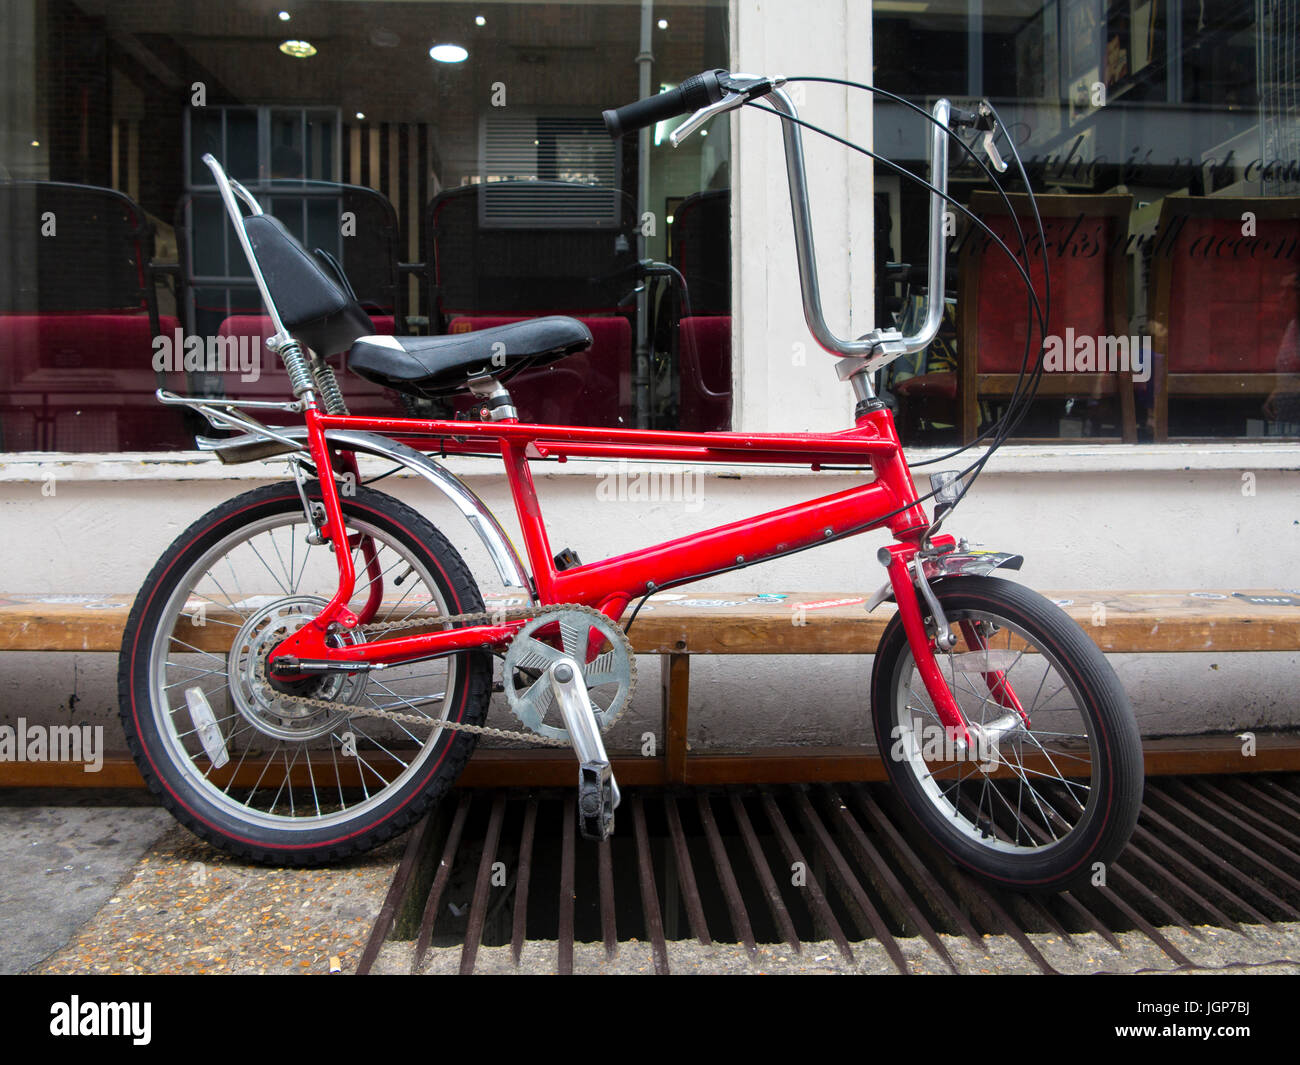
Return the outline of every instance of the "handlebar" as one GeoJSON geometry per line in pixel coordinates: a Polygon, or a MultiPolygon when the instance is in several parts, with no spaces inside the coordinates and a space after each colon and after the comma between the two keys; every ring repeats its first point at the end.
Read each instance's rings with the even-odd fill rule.
{"type": "Polygon", "coordinates": [[[676,89],[603,113],[611,137],[695,110],[668,138],[675,147],[713,116],[727,112],[761,96],[770,96],[773,108],[782,121],[804,316],[817,343],[830,353],[845,357],[836,365],[841,379],[860,378],[901,356],[921,350],[935,338],[943,317],[945,256],[944,219],[946,208],[949,129],[966,125],[984,133],[984,147],[999,171],[1007,169],[992,144],[997,131],[992,109],[985,101],[974,114],[954,109],[946,98],[938,100],[931,109],[933,124],[929,157],[931,183],[926,297],[918,331],[904,335],[894,328],[875,328],[856,341],[837,337],[826,324],[820,297],[800,125],[793,101],[781,87],[786,81],[782,76],[765,77],[714,70],[690,77],[676,89]]]}
{"type": "Polygon", "coordinates": [[[719,75],[727,75],[727,71],[718,69],[691,76],[675,88],[618,108],[604,111],[603,116],[609,136],[614,137],[705,108],[722,100],[726,91],[719,80],[719,75]]]}

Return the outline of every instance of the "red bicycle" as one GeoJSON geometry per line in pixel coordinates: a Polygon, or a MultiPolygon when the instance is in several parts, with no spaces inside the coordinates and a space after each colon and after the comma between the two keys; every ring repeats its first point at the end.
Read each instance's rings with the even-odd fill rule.
{"type": "MultiPolygon", "coordinates": [[[[500,687],[531,740],[574,748],[579,765],[579,815],[584,836],[607,837],[620,796],[600,735],[630,702],[636,660],[620,620],[634,601],[664,589],[883,527],[893,539],[877,553],[888,579],[867,605],[898,604],[875,654],[870,693],[876,739],[893,785],[919,824],[954,861],[981,875],[1023,890],[1060,890],[1119,853],[1136,823],[1143,785],[1140,740],[1126,695],[1101,652],[1057,606],[1022,585],[989,574],[1020,565],[1020,555],[970,549],[937,529],[988,457],[960,473],[933,474],[930,494],[918,494],[888,408],[873,394],[871,375],[892,359],[927,345],[942,314],[943,231],[950,136],[972,154],[954,130],[973,126],[998,168],[996,114],[987,104],[968,114],[941,100],[925,115],[931,122],[929,309],[917,334],[881,327],[859,340],[843,341],[826,326],[817,285],[799,118],[781,79],[710,71],[660,95],[605,114],[612,134],[694,112],[672,135],[674,145],[715,115],[750,103],[782,117],[805,318],[858,397],[853,428],[826,434],[699,433],[526,424],[518,421],[506,383],[517,373],[587,348],[592,337],[574,318],[549,317],[451,337],[378,337],[341,277],[308,252],[210,157],[206,157],[262,295],[295,399],[291,403],[245,402],[158,393],[164,403],[188,404],[234,437],[198,440],[227,463],[284,455],[294,479],[239,495],[192,524],[159,559],[137,597],[125,632],[119,674],[122,721],[140,771],[176,817],[198,835],[238,855],[274,862],[311,863],[344,858],[406,829],[450,788],[481,735],[500,658],[500,687]],[[869,467],[873,477],[859,486],[591,564],[553,556],[529,464],[571,457],[869,467]],[[356,455],[379,456],[426,479],[461,510],[520,607],[490,611],[466,562],[436,527],[406,505],[361,483],[356,455]],[[433,398],[470,390],[479,400],[478,421],[350,416],[324,353],[348,350],[352,370],[401,393],[433,398]],[[429,453],[497,455],[503,462],[526,549],[521,559],[488,507],[429,453]],[[270,428],[253,414],[260,406],[302,415],[302,425],[270,428]]],[[[1026,397],[1036,379],[1026,344],[1026,397]]],[[[1010,429],[985,437],[992,451],[1010,429]]]]}

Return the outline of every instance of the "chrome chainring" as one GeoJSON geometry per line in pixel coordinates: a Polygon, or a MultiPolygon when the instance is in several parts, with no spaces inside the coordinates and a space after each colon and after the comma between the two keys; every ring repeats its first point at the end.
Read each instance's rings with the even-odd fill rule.
{"type": "Polygon", "coordinates": [[[579,664],[597,722],[602,732],[607,731],[627,707],[636,682],[635,657],[624,631],[595,609],[572,606],[550,611],[527,622],[514,637],[503,661],[503,686],[513,713],[529,728],[541,735],[566,742],[569,738],[553,693],[548,669],[565,657],[579,664]],[[589,652],[599,650],[593,659],[589,652]]]}

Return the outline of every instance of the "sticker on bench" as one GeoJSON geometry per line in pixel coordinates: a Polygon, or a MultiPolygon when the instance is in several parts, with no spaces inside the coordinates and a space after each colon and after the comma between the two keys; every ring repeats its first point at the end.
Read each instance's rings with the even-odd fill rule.
{"type": "Polygon", "coordinates": [[[1233,598],[1239,598],[1254,605],[1277,606],[1300,606],[1300,598],[1290,595],[1254,595],[1238,592],[1233,594],[1233,598]]]}
{"type": "Polygon", "coordinates": [[[124,604],[124,600],[105,594],[82,595],[74,594],[10,593],[5,600],[14,603],[33,603],[54,604],[115,606],[124,604]]]}
{"type": "Polygon", "coordinates": [[[734,600],[710,599],[691,599],[682,601],[676,605],[683,607],[700,608],[713,608],[734,607],[744,605],[742,601],[734,600]]]}
{"type": "Polygon", "coordinates": [[[866,597],[853,597],[847,598],[809,602],[794,604],[806,610],[821,609],[827,609],[842,606],[854,605],[866,602],[866,597]]]}

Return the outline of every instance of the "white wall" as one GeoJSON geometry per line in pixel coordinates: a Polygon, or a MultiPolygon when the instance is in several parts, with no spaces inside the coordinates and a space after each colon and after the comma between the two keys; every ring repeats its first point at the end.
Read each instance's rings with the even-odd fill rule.
{"type": "MultiPolygon", "coordinates": [[[[803,319],[780,120],[745,107],[732,115],[733,307],[740,309],[733,322],[734,428],[746,431],[829,431],[850,425],[853,400],[829,368],[834,360],[811,340],[803,319]]],[[[872,168],[867,160],[805,130],[803,136],[823,305],[828,325],[838,336],[857,337],[872,328],[873,282],[872,168]]],[[[856,0],[824,0],[814,5],[765,0],[737,0],[732,6],[733,69],[753,74],[815,74],[871,81],[870,5],[856,0]]],[[[871,98],[864,93],[820,85],[790,85],[789,90],[802,117],[862,145],[871,143],[871,98]]]]}
{"type": "MultiPolygon", "coordinates": [[[[1293,447],[1218,447],[1058,448],[1005,449],[951,522],[949,531],[1027,556],[1018,579],[1039,590],[1300,588],[1300,456],[1293,447]],[[1243,472],[1253,474],[1255,495],[1242,494],[1243,472]]],[[[26,456],[0,464],[0,520],[8,549],[0,555],[0,593],[134,592],[169,542],[204,511],[242,491],[282,475],[283,465],[223,468],[213,461],[182,463],[144,457],[64,461],[26,456]],[[54,495],[42,494],[53,473],[54,495]]],[[[867,657],[696,658],[692,675],[692,742],[697,748],[866,741],[867,657]]],[[[612,467],[573,463],[538,467],[537,481],[554,548],[574,547],[586,562],[851,485],[854,475],[728,469],[704,479],[702,497],[653,504],[597,498],[600,477],[612,467]]],[[[1296,679],[1300,655],[1288,654],[1113,656],[1147,735],[1300,726],[1296,679]]],[[[108,723],[109,748],[118,747],[112,656],[90,654],[4,655],[0,675],[0,718],[108,723]]],[[[885,535],[870,534],[714,579],[699,586],[724,591],[869,592],[884,580],[873,554],[885,535]]],[[[491,565],[464,521],[423,481],[395,476],[382,487],[424,511],[449,537],[488,590],[498,587],[491,565]]],[[[658,729],[658,662],[644,658],[637,706],[617,727],[610,745],[631,747],[644,728],[658,729]]],[[[519,543],[506,485],[489,461],[462,460],[455,464],[492,507],[519,543]]],[[[512,727],[510,714],[497,710],[495,724],[512,727]]]]}

